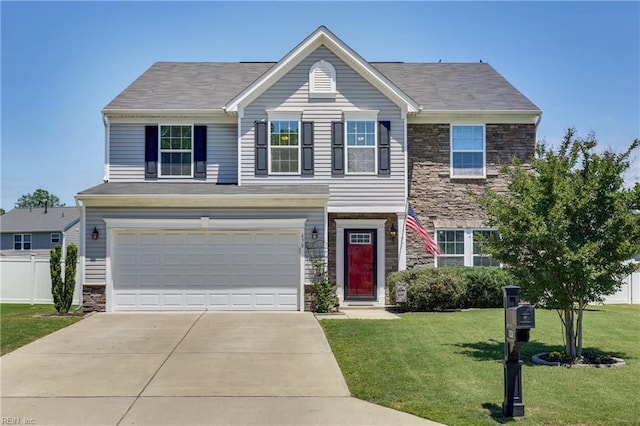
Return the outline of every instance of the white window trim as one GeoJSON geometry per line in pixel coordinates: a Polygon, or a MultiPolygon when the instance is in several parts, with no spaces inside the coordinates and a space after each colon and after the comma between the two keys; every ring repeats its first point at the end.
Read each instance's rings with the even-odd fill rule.
{"type": "Polygon", "coordinates": [[[31,233],[16,233],[14,234],[13,235],[13,241],[12,239],[13,250],[16,251],[33,250],[33,237],[31,233]],[[24,238],[25,236],[29,236],[29,244],[31,244],[31,246],[29,249],[25,249],[24,246],[25,243],[24,238]],[[20,236],[20,248],[16,250],[16,242],[15,238],[16,236],[20,236]]]}
{"type": "Polygon", "coordinates": [[[335,67],[329,62],[324,60],[320,60],[311,66],[309,72],[309,98],[335,98],[337,90],[336,89],[336,74],[335,67]],[[320,67],[327,67],[329,71],[331,80],[331,86],[330,91],[322,91],[318,90],[315,86],[314,71],[320,67]]]}
{"type": "Polygon", "coordinates": [[[302,112],[287,112],[267,111],[268,115],[267,129],[268,133],[268,175],[281,176],[295,176],[301,174],[301,163],[302,127],[301,120],[302,112]],[[297,172],[272,172],[272,162],[273,158],[271,148],[272,150],[271,139],[271,123],[274,121],[296,121],[298,124],[298,144],[297,148],[298,154],[298,165],[297,172]]]}
{"type": "Polygon", "coordinates": [[[378,147],[379,143],[378,124],[378,115],[379,111],[375,110],[367,111],[369,110],[363,110],[361,111],[343,111],[344,124],[345,170],[345,175],[361,175],[370,176],[377,175],[378,171],[378,147]],[[374,147],[359,147],[362,148],[369,148],[374,150],[374,166],[372,172],[349,172],[349,157],[348,132],[348,121],[372,121],[374,124],[374,147]]]}
{"type": "Polygon", "coordinates": [[[51,243],[54,244],[59,244],[62,242],[62,238],[61,233],[51,233],[50,235],[51,243]],[[54,241],[54,236],[57,236],[57,242],[54,241]]]}
{"type": "MultiPolygon", "coordinates": [[[[473,249],[473,231],[496,231],[496,229],[490,228],[435,228],[435,237],[436,243],[439,243],[438,238],[438,231],[464,231],[464,255],[458,255],[442,255],[443,257],[452,258],[457,257],[464,259],[463,265],[467,267],[473,267],[473,260],[474,256],[473,249]]],[[[435,266],[438,267],[438,261],[439,257],[435,257],[435,266]]]]}
{"type": "MultiPolygon", "coordinates": [[[[486,123],[475,123],[455,122],[450,124],[450,177],[457,179],[486,179],[486,169],[487,171],[486,156],[487,145],[486,136],[486,123]],[[471,176],[465,175],[457,175],[454,173],[453,160],[453,155],[454,151],[453,146],[453,128],[457,126],[481,126],[483,130],[483,166],[482,175],[471,176]]],[[[456,151],[459,152],[479,152],[477,151],[456,151]]]]}
{"type": "MultiPolygon", "coordinates": [[[[158,123],[158,128],[158,177],[164,179],[188,179],[194,177],[194,157],[195,153],[194,124],[192,123],[182,123],[179,122],[175,123],[158,123]],[[162,175],[162,157],[163,149],[161,147],[161,130],[163,126],[191,126],[191,150],[190,175],[162,175]]],[[[186,152],[186,150],[164,150],[166,152],[186,152]]]]}

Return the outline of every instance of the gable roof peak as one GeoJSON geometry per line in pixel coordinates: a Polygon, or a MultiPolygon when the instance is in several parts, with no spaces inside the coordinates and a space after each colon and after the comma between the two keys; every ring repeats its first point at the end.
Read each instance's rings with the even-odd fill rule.
{"type": "Polygon", "coordinates": [[[408,95],[355,51],[334,34],[326,26],[321,25],[288,53],[272,67],[225,105],[224,110],[230,112],[237,112],[239,107],[248,103],[262,93],[283,75],[299,63],[321,44],[326,47],[347,63],[366,80],[379,89],[397,104],[409,112],[417,112],[422,108],[408,95]]]}

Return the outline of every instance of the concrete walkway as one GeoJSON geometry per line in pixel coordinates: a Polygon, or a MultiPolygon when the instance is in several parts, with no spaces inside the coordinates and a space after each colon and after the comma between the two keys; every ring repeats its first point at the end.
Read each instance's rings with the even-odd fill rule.
{"type": "Polygon", "coordinates": [[[189,425],[433,425],[437,423],[352,398],[320,326],[311,313],[115,313],[94,315],[0,358],[1,405],[0,417],[14,424],[59,425],[189,425]]]}

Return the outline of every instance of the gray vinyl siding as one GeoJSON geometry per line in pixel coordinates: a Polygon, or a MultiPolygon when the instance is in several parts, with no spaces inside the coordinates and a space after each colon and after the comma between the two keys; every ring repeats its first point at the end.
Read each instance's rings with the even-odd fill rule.
{"type": "Polygon", "coordinates": [[[64,234],[64,244],[67,246],[72,243],[79,247],[80,245],[80,221],[69,228],[64,234]]]}
{"type": "MultiPolygon", "coordinates": [[[[56,244],[51,243],[51,234],[57,232],[13,232],[9,233],[3,233],[1,237],[1,250],[15,251],[14,250],[14,234],[31,234],[31,250],[15,250],[18,252],[23,251],[26,253],[36,250],[51,250],[56,244]]],[[[59,233],[62,239],[62,231],[56,233],[59,233]]]]}
{"type": "MultiPolygon", "coordinates": [[[[315,226],[319,234],[319,240],[323,238],[324,232],[324,210],[321,206],[317,208],[297,208],[241,209],[218,209],[194,208],[190,209],[170,208],[86,208],[86,233],[87,237],[86,244],[86,277],[85,284],[106,284],[106,263],[107,241],[106,224],[102,218],[150,219],[199,219],[204,216],[219,219],[267,219],[306,218],[305,241],[312,242],[311,232],[315,226]],[[100,236],[98,240],[92,240],[90,236],[95,226],[99,230],[100,236]]],[[[306,270],[310,269],[308,249],[304,251],[307,258],[306,270]]]]}
{"type": "Polygon", "coordinates": [[[404,139],[404,125],[399,107],[326,48],[321,46],[245,108],[241,126],[241,185],[273,183],[288,184],[312,183],[330,185],[329,207],[395,207],[404,205],[405,184],[403,143],[404,139]],[[280,108],[302,110],[302,121],[314,121],[314,176],[271,176],[256,177],[254,173],[254,122],[268,119],[266,111],[280,108]],[[363,175],[346,175],[337,179],[331,177],[331,121],[343,121],[343,109],[379,110],[378,119],[391,121],[391,176],[363,175]],[[335,99],[309,99],[309,69],[316,62],[323,59],[335,66],[337,93],[335,99]]]}
{"type": "MultiPolygon", "coordinates": [[[[144,168],[145,164],[145,125],[155,125],[159,123],[111,123],[110,128],[109,173],[109,180],[113,182],[132,182],[145,180],[144,168]]],[[[223,184],[237,183],[237,125],[232,123],[205,123],[207,127],[207,181],[223,184]]]]}

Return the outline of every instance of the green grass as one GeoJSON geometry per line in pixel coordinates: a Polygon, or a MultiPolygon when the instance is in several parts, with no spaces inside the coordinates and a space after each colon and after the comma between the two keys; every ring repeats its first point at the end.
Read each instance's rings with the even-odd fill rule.
{"type": "Polygon", "coordinates": [[[55,308],[51,305],[4,304],[0,304],[0,355],[3,355],[40,338],[57,330],[65,327],[80,320],[79,316],[71,317],[58,317],[55,308]]]}
{"type": "Polygon", "coordinates": [[[522,368],[523,396],[526,417],[502,419],[501,408],[503,397],[503,309],[491,309],[449,313],[406,314],[396,321],[368,320],[322,320],[322,325],[351,391],[355,397],[450,425],[488,425],[513,421],[523,425],[621,425],[640,424],[640,306],[621,305],[589,308],[584,320],[584,347],[623,357],[627,365],[621,368],[573,368],[538,366],[529,362],[532,354],[563,349],[560,321],[555,311],[536,310],[536,328],[531,331],[531,342],[523,348],[521,355],[525,363],[522,368]]]}

